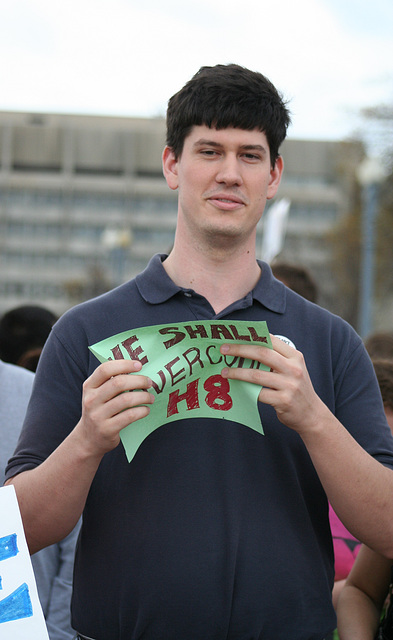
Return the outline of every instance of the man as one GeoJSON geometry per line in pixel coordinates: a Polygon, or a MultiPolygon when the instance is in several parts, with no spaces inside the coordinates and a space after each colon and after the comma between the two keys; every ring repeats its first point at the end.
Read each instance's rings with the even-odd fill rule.
{"type": "Polygon", "coordinates": [[[386,553],[393,553],[393,473],[383,464],[393,466],[393,444],[383,413],[374,372],[360,339],[346,323],[295,294],[273,278],[268,265],[255,261],[255,229],[266,204],[277,192],[284,166],[278,149],[286,134],[290,117],[279,93],[265,77],[236,65],[204,67],[169,101],[167,145],[163,154],[163,169],[169,188],[179,190],[178,225],[171,255],[154,257],[143,274],[108,294],[72,309],[55,325],[38,367],[36,385],[20,445],[7,470],[17,491],[30,546],[33,550],[67,534],[83,511],[83,524],[76,557],[72,611],[73,624],[82,636],[99,640],[198,640],[249,639],[322,640],[336,625],[331,600],[333,565],[327,498],[353,534],[386,553]],[[195,320],[266,320],[274,349],[251,345],[226,344],[221,347],[222,355],[247,357],[265,364],[268,370],[223,367],[222,377],[230,383],[235,378],[257,385],[265,435],[230,420],[190,418],[171,422],[155,430],[144,441],[129,464],[118,436],[121,429],[147,416],[154,400],[150,379],[144,375],[141,360],[112,360],[99,366],[87,347],[112,335],[138,327],[195,320]]]}

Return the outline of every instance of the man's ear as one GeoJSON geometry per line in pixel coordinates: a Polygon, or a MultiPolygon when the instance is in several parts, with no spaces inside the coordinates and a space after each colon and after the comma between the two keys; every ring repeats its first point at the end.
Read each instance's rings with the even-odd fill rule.
{"type": "Polygon", "coordinates": [[[267,199],[271,199],[276,195],[281,179],[283,171],[284,165],[282,156],[279,155],[276,160],[273,168],[271,168],[270,174],[270,178],[267,193],[267,199]]]}
{"type": "Polygon", "coordinates": [[[176,190],[178,187],[178,161],[175,156],[174,151],[166,145],[163,152],[162,159],[163,173],[168,185],[172,190],[176,190]]]}

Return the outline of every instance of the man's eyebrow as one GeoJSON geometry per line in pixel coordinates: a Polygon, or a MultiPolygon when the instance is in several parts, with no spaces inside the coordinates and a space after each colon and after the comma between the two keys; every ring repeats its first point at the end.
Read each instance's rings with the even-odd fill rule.
{"type": "Polygon", "coordinates": [[[205,145],[214,146],[212,147],[222,148],[223,145],[222,144],[212,140],[202,138],[198,140],[193,144],[193,147],[197,147],[205,145]]]}
{"type": "MultiPolygon", "coordinates": [[[[217,148],[223,148],[224,145],[216,141],[208,139],[202,138],[196,141],[193,145],[194,149],[204,145],[211,146],[217,148]]],[[[255,144],[247,144],[241,145],[238,148],[244,151],[258,151],[263,154],[267,154],[267,149],[263,145],[255,144]]]]}
{"type": "Polygon", "coordinates": [[[264,154],[268,153],[267,152],[267,148],[262,145],[256,144],[251,144],[247,145],[241,145],[240,148],[241,149],[245,151],[259,151],[264,154]]]}

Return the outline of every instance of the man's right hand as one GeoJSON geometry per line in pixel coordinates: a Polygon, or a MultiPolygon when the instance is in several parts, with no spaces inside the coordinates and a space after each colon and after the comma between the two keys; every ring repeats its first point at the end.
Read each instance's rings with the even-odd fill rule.
{"type": "Polygon", "coordinates": [[[116,447],[120,441],[119,433],[126,426],[148,415],[150,410],[149,406],[154,402],[155,396],[147,391],[151,386],[151,380],[143,375],[135,375],[143,368],[139,361],[122,359],[110,361],[100,365],[86,381],[83,386],[82,407],[82,416],[75,429],[86,446],[86,452],[94,456],[101,456],[116,447]]]}

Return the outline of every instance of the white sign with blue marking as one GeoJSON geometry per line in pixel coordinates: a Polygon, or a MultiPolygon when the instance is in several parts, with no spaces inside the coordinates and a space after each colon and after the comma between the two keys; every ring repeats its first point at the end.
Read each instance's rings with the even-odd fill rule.
{"type": "Polygon", "coordinates": [[[39,601],[36,584],[14,487],[11,485],[0,488],[0,640],[26,640],[27,638],[37,640],[49,640],[48,634],[41,606],[39,601]]]}

